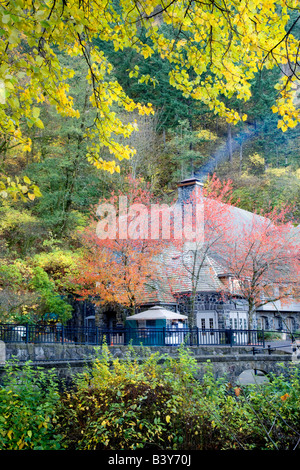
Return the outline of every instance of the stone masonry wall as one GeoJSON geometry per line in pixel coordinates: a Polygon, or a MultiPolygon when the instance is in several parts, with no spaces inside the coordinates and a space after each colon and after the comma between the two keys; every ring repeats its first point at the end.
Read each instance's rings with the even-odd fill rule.
{"type": "MultiPolygon", "coordinates": [[[[288,364],[292,362],[292,355],[277,351],[276,353],[268,354],[262,353],[253,355],[251,348],[243,347],[198,347],[194,346],[189,348],[190,352],[194,355],[198,365],[198,379],[201,381],[209,363],[212,365],[215,378],[225,377],[229,382],[234,383],[243,371],[254,369],[261,371],[265,374],[272,372],[276,374],[282,373],[282,368],[280,364],[288,364]]],[[[92,363],[95,358],[100,354],[101,348],[88,345],[73,345],[51,344],[44,345],[30,344],[6,344],[6,361],[10,360],[14,357],[22,361],[31,360],[37,365],[48,368],[55,368],[59,377],[71,380],[72,374],[77,374],[92,363]]],[[[155,352],[162,354],[168,354],[174,357],[178,357],[178,347],[173,347],[163,346],[161,347],[153,347],[147,348],[148,351],[155,352]]],[[[109,347],[112,357],[122,359],[128,351],[128,347],[124,346],[114,346],[109,347]]],[[[137,356],[142,360],[145,354],[145,348],[136,346],[134,348],[137,356]]]]}

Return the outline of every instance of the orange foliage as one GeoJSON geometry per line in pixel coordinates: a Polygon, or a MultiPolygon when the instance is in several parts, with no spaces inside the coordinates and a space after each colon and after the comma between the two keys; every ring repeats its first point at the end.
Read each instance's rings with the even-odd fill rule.
{"type": "MultiPolygon", "coordinates": [[[[129,186],[126,193],[112,194],[110,200],[100,201],[101,204],[106,204],[108,208],[115,208],[115,222],[116,229],[115,236],[101,239],[97,234],[97,220],[91,220],[90,224],[81,237],[85,252],[80,262],[79,270],[81,274],[76,278],[76,283],[80,285],[77,293],[83,298],[93,297],[99,304],[112,303],[118,303],[129,308],[133,311],[142,301],[146,284],[155,278],[158,261],[156,256],[160,251],[164,242],[160,240],[152,240],[148,237],[128,237],[124,238],[119,229],[121,225],[123,215],[119,213],[118,202],[120,196],[127,197],[129,206],[142,204],[144,208],[148,208],[153,196],[148,187],[142,188],[141,182],[129,179],[129,186]]],[[[144,229],[137,223],[139,213],[130,212],[126,218],[126,223],[129,229],[131,224],[135,224],[135,235],[144,229]]]]}

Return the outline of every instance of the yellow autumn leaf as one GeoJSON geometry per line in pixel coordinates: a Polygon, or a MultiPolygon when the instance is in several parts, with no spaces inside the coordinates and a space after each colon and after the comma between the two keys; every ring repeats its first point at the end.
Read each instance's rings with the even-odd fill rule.
{"type": "Polygon", "coordinates": [[[34,191],[34,195],[37,197],[42,197],[42,194],[38,186],[34,185],[33,184],[32,188],[34,191]]]}
{"type": "Polygon", "coordinates": [[[23,179],[26,184],[31,184],[31,180],[26,176],[25,175],[23,179]]]}
{"type": "MultiPolygon", "coordinates": [[[[91,89],[89,100],[95,112],[94,132],[92,122],[85,129],[85,137],[92,152],[99,142],[118,160],[132,157],[133,153],[128,151],[125,145],[111,145],[113,134],[126,138],[129,134],[128,127],[116,117],[115,108],[146,114],[153,113],[152,108],[142,106],[129,98],[117,80],[107,81],[107,76],[112,73],[113,67],[93,39],[101,37],[102,41],[110,42],[116,51],[130,48],[146,60],[156,52],[173,66],[168,81],[186,97],[192,97],[208,105],[212,111],[236,125],[241,118],[224,110],[223,97],[236,92],[239,100],[247,100],[251,97],[250,87],[251,81],[263,63],[268,70],[286,63],[289,57],[293,64],[298,52],[298,38],[293,36],[293,30],[287,35],[290,18],[298,6],[297,0],[253,0],[237,2],[228,1],[225,8],[212,8],[212,2],[191,2],[188,7],[185,2],[168,2],[159,18],[152,12],[161,7],[159,0],[147,0],[141,9],[139,3],[132,0],[117,2],[110,0],[89,0],[89,8],[85,9],[77,2],[69,2],[67,7],[58,14],[55,7],[49,16],[49,3],[42,0],[19,0],[0,4],[1,44],[1,60],[0,73],[7,92],[7,107],[1,103],[1,126],[8,141],[14,136],[24,152],[30,151],[30,145],[22,134],[22,117],[31,118],[28,122],[40,129],[47,125],[39,117],[39,110],[34,103],[46,100],[63,116],[77,119],[81,115],[75,108],[68,79],[76,72],[65,68],[58,55],[80,56],[89,70],[85,80],[91,89]],[[182,33],[174,39],[169,39],[167,31],[170,25],[182,33]],[[142,21],[147,41],[142,39],[138,29],[142,21]],[[15,48],[22,40],[22,53],[15,48]],[[43,38],[42,56],[40,53],[41,34],[43,38]],[[24,77],[26,77],[26,89],[24,89],[24,77]]],[[[280,78],[277,88],[288,110],[292,110],[289,119],[280,127],[285,131],[300,121],[299,111],[292,108],[292,98],[296,91],[294,77],[280,78]]],[[[118,169],[99,163],[95,166],[111,174],[118,169]]],[[[284,116],[285,110],[279,102],[272,110],[284,116]]],[[[139,70],[136,65],[130,74],[138,74],[139,70]]],[[[141,80],[145,82],[152,79],[145,75],[141,80]]]]}
{"type": "Polygon", "coordinates": [[[171,419],[171,418],[168,414],[166,417],[166,422],[169,423],[171,419]]]}

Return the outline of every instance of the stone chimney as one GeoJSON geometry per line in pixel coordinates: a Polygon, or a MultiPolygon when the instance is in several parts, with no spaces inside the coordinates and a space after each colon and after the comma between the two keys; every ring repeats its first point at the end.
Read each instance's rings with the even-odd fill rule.
{"type": "Polygon", "coordinates": [[[204,210],[202,197],[203,191],[203,184],[197,177],[192,177],[181,181],[178,185],[178,198],[176,204],[181,207],[182,219],[184,230],[188,227],[191,235],[190,241],[185,242],[186,249],[196,249],[196,243],[203,243],[204,231],[204,210]]]}
{"type": "Polygon", "coordinates": [[[203,191],[203,184],[200,179],[199,179],[195,177],[191,177],[182,181],[178,184],[178,203],[182,204],[199,200],[199,198],[201,195],[203,191]]]}

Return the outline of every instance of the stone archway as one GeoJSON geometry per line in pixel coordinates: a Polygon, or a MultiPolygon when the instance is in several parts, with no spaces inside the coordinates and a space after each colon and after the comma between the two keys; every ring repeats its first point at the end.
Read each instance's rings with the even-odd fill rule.
{"type": "Polygon", "coordinates": [[[212,368],[212,372],[216,379],[223,377],[231,383],[244,382],[253,383],[266,382],[266,379],[271,382],[273,375],[284,373],[284,369],[286,365],[291,363],[293,359],[291,354],[282,352],[262,353],[253,355],[251,348],[243,354],[233,348],[216,348],[213,354],[200,354],[202,353],[195,354],[197,362],[199,366],[199,380],[202,380],[208,365],[212,368]]]}
{"type": "Polygon", "coordinates": [[[101,328],[105,328],[112,329],[118,326],[123,325],[123,318],[124,314],[121,306],[117,304],[105,304],[97,309],[96,321],[96,325],[101,328]]]}
{"type": "Polygon", "coordinates": [[[236,382],[240,385],[244,385],[255,384],[257,385],[265,383],[270,381],[268,375],[265,371],[257,369],[246,369],[238,376],[236,382]]]}

